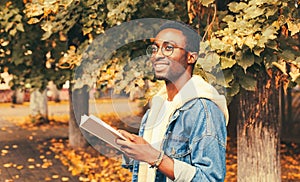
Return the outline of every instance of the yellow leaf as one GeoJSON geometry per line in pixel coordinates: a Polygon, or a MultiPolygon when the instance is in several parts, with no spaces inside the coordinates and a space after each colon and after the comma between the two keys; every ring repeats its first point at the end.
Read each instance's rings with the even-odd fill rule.
{"type": "Polygon", "coordinates": [[[17,166],[16,168],[19,170],[23,169],[23,166],[21,165],[17,166]]]}
{"type": "Polygon", "coordinates": [[[64,182],[65,181],[69,181],[69,178],[67,177],[63,177],[60,179],[64,182]]]}
{"type": "Polygon", "coordinates": [[[30,162],[34,162],[36,160],[32,158],[28,158],[28,160],[26,161],[30,162]]]}
{"type": "Polygon", "coordinates": [[[9,41],[5,41],[1,43],[1,46],[5,47],[6,46],[9,44],[9,41]]]}
{"type": "Polygon", "coordinates": [[[257,43],[257,42],[252,35],[248,35],[245,40],[245,44],[251,49],[255,48],[254,47],[257,43]]]}
{"type": "Polygon", "coordinates": [[[33,165],[29,165],[28,168],[30,169],[34,169],[36,167],[33,165]]]}
{"type": "Polygon", "coordinates": [[[13,145],[12,148],[14,148],[14,149],[18,148],[18,145],[13,145]]]}
{"type": "Polygon", "coordinates": [[[291,77],[293,82],[297,80],[300,76],[300,73],[299,72],[297,73],[290,72],[289,74],[291,77]]]}
{"type": "Polygon", "coordinates": [[[8,168],[12,167],[13,164],[11,163],[7,163],[2,165],[4,166],[2,167],[8,168]]]}
{"type": "Polygon", "coordinates": [[[29,24],[35,24],[41,21],[37,18],[31,18],[26,22],[29,24]]]}
{"type": "Polygon", "coordinates": [[[47,181],[51,181],[51,178],[49,177],[47,177],[43,180],[47,181]]]}
{"type": "Polygon", "coordinates": [[[280,63],[282,64],[275,62],[272,63],[272,64],[279,69],[282,73],[287,74],[286,71],[286,63],[284,62],[280,63]]]}
{"type": "Polygon", "coordinates": [[[54,179],[58,179],[59,177],[59,175],[52,175],[53,180],[54,179]]]}
{"type": "Polygon", "coordinates": [[[8,150],[1,150],[2,155],[3,154],[7,154],[8,152],[8,150]]]}
{"type": "Polygon", "coordinates": [[[291,31],[291,36],[292,36],[299,32],[300,30],[300,23],[295,23],[293,22],[288,19],[287,20],[288,30],[291,31]]]}

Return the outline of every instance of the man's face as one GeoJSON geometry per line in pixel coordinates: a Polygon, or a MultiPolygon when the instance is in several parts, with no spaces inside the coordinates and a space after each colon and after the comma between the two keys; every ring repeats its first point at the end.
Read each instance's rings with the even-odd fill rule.
{"type": "Polygon", "coordinates": [[[187,60],[187,51],[184,50],[186,43],[186,39],[184,35],[183,35],[181,31],[174,29],[169,28],[163,30],[159,32],[155,38],[154,43],[158,48],[157,52],[150,58],[155,72],[155,77],[160,80],[164,80],[173,82],[175,81],[185,72],[188,65],[187,60]],[[174,47],[173,53],[169,56],[164,55],[162,52],[162,47],[163,45],[167,53],[169,47],[166,47],[166,44],[173,45],[174,47]]]}

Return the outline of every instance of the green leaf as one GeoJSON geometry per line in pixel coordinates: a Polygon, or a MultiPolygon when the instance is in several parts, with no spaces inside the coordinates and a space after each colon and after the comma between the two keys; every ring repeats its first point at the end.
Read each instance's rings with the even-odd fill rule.
{"type": "Polygon", "coordinates": [[[285,50],[280,54],[278,54],[282,57],[281,58],[287,61],[291,61],[295,60],[296,56],[294,54],[291,50],[285,50]]]}
{"type": "Polygon", "coordinates": [[[295,80],[295,84],[296,82],[299,86],[300,84],[300,77],[299,77],[295,80]]]}
{"type": "Polygon", "coordinates": [[[244,19],[248,20],[249,19],[253,19],[264,14],[265,10],[265,8],[263,8],[263,9],[256,6],[251,6],[249,7],[244,10],[245,14],[244,15],[244,19]]]}
{"type": "Polygon", "coordinates": [[[232,2],[231,4],[230,2],[228,6],[230,11],[236,13],[237,13],[244,9],[248,7],[248,5],[246,3],[242,2],[238,3],[236,2],[232,2]]]}
{"type": "Polygon", "coordinates": [[[200,0],[201,4],[204,6],[209,7],[210,4],[214,3],[214,0],[200,0]]]}
{"type": "Polygon", "coordinates": [[[230,81],[231,83],[234,78],[234,76],[232,70],[225,70],[223,71],[226,84],[226,87],[229,87],[230,83],[230,81]]]}
{"type": "Polygon", "coordinates": [[[232,66],[236,64],[236,60],[223,56],[221,56],[221,69],[231,68],[232,66]]]}
{"type": "Polygon", "coordinates": [[[234,16],[230,15],[226,15],[222,20],[222,21],[227,22],[234,21],[235,17],[234,19],[234,16]]]}
{"type": "Polygon", "coordinates": [[[266,13],[265,14],[267,18],[274,15],[277,11],[278,13],[278,8],[275,6],[271,6],[273,7],[267,7],[266,9],[266,13]]]}
{"type": "Polygon", "coordinates": [[[219,52],[225,52],[223,51],[230,52],[234,52],[234,51],[233,48],[234,50],[233,46],[231,46],[227,44],[224,43],[224,42],[217,38],[213,37],[212,37],[210,41],[211,48],[214,50],[217,50],[219,52]]]}
{"type": "Polygon", "coordinates": [[[244,70],[246,73],[246,69],[254,64],[255,60],[254,59],[254,55],[250,53],[246,53],[244,52],[242,56],[242,58],[237,60],[238,65],[240,65],[244,70]]]}
{"type": "Polygon", "coordinates": [[[272,49],[278,51],[278,42],[277,44],[276,40],[273,40],[269,41],[266,45],[267,47],[272,49]]]}
{"type": "Polygon", "coordinates": [[[231,96],[232,97],[238,94],[240,90],[240,86],[239,83],[235,82],[234,82],[230,88],[227,88],[227,92],[228,96],[231,96]]]}
{"type": "Polygon", "coordinates": [[[207,55],[203,58],[200,58],[197,60],[197,64],[200,64],[203,69],[208,72],[212,71],[213,68],[220,62],[220,58],[218,54],[214,53],[208,53],[210,54],[205,54],[207,55]]]}
{"type": "Polygon", "coordinates": [[[243,88],[248,91],[255,91],[257,83],[257,80],[252,77],[245,75],[245,76],[240,78],[239,82],[242,88],[243,88]]]}
{"type": "Polygon", "coordinates": [[[264,48],[259,47],[255,47],[253,50],[253,51],[256,56],[260,56],[260,53],[264,51],[264,48]]]}

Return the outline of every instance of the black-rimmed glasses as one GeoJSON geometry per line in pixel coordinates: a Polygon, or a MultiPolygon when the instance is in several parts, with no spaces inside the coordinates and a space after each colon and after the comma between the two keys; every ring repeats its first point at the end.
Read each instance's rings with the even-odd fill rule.
{"type": "Polygon", "coordinates": [[[160,47],[156,44],[149,45],[146,50],[146,52],[147,56],[152,57],[158,53],[159,49],[160,48],[161,48],[161,51],[163,55],[167,57],[172,55],[174,51],[175,47],[176,48],[184,50],[186,49],[177,46],[169,42],[163,42],[161,46],[162,47],[160,47]]]}

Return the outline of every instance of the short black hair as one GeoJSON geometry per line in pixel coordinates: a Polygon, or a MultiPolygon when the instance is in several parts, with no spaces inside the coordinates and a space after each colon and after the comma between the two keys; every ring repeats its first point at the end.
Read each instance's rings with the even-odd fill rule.
{"type": "Polygon", "coordinates": [[[156,35],[163,30],[168,28],[175,29],[181,31],[186,38],[186,45],[185,49],[188,51],[193,52],[199,52],[201,36],[190,26],[181,22],[175,21],[169,21],[160,26],[160,27],[157,32],[156,35]]]}

